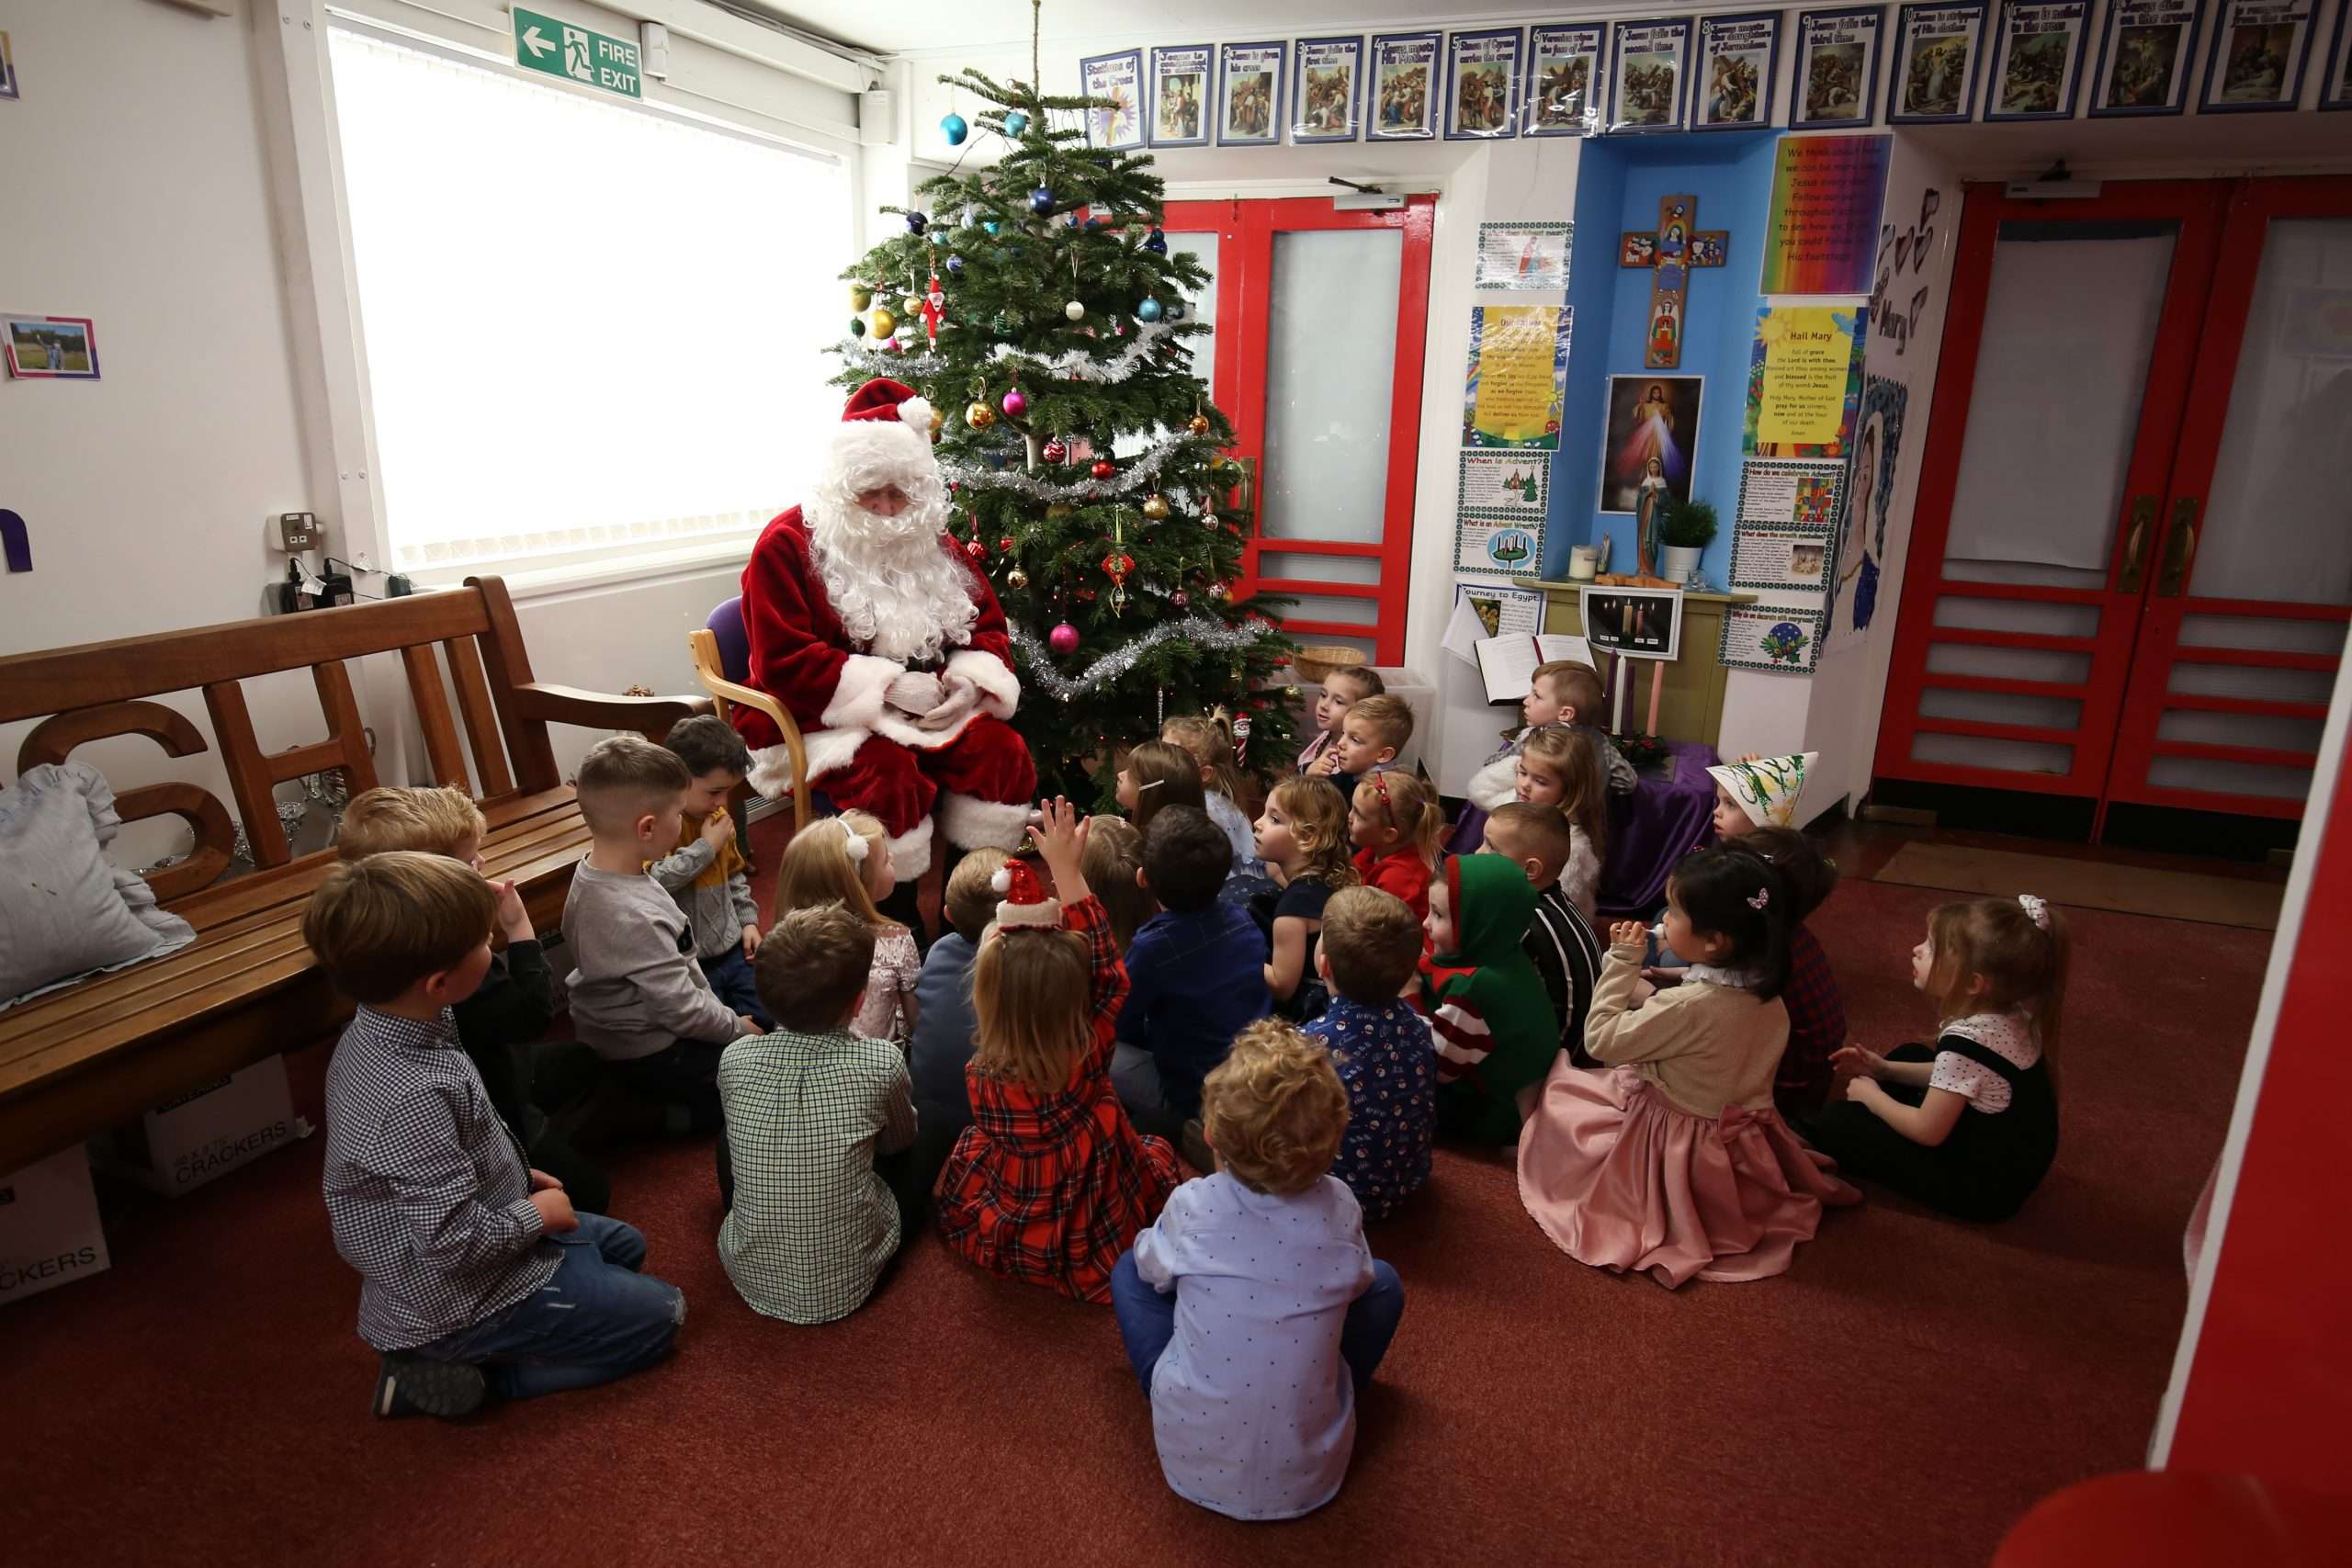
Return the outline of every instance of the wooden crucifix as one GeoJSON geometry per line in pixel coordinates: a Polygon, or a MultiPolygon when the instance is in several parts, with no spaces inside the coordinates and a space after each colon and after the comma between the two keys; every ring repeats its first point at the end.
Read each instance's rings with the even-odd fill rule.
{"type": "Polygon", "coordinates": [[[1728,237],[1726,231],[1694,231],[1696,196],[1670,195],[1660,197],[1657,226],[1654,231],[1625,231],[1621,238],[1620,266],[1652,269],[1653,288],[1645,341],[1645,369],[1678,368],[1682,344],[1689,268],[1722,266],[1725,264],[1728,237]]]}

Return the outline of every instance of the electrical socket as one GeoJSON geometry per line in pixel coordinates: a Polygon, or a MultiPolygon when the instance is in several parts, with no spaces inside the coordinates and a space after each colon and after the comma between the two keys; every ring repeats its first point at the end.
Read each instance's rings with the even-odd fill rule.
{"type": "Polygon", "coordinates": [[[275,519],[274,547],[289,553],[320,547],[321,531],[314,514],[305,512],[280,513],[275,519]]]}

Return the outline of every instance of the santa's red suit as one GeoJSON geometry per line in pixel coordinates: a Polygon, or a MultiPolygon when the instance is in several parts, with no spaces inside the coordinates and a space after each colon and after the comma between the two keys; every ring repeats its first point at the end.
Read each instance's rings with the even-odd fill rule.
{"type": "MultiPolygon", "coordinates": [[[[868,810],[884,824],[898,876],[910,879],[930,866],[933,822],[959,848],[1017,846],[1025,829],[1036,777],[1026,745],[1008,723],[1020,697],[1001,607],[986,578],[947,533],[948,500],[931,446],[932,408],[902,383],[876,379],[853,396],[811,498],[772,521],[755,546],[741,581],[752,683],[778,699],[803,730],[808,779],[841,808],[868,810]]],[[[773,799],[791,793],[790,763],[778,729],[765,715],[737,705],[732,720],[753,750],[752,785],[773,799]]]]}

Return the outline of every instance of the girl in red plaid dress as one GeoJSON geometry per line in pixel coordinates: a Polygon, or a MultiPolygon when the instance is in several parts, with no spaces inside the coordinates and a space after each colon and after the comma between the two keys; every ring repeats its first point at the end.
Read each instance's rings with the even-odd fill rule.
{"type": "Polygon", "coordinates": [[[1114,1093],[1109,1074],[1116,1019],[1129,986],[1103,906],[1087,888],[1080,863],[1087,830],[1067,799],[1046,804],[1034,837],[1062,902],[1046,897],[1029,868],[1016,860],[999,872],[1000,914],[975,963],[972,981],[978,1041],[967,1076],[974,1123],[960,1134],[937,1186],[941,1232],[956,1252],[1001,1277],[1039,1284],[1081,1300],[1107,1304],[1113,1267],[1159,1212],[1182,1176],[1167,1141],[1136,1134],[1114,1093]]]}

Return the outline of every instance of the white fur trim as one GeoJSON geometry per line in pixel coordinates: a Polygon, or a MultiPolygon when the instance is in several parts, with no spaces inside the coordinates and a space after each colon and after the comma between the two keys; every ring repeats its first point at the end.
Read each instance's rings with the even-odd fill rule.
{"type": "Polygon", "coordinates": [[[960,794],[942,792],[935,810],[941,829],[950,843],[966,850],[987,848],[1017,850],[1024,840],[1032,810],[1029,803],[996,803],[960,794]]]}
{"type": "Polygon", "coordinates": [[[965,649],[951,655],[945,665],[946,673],[969,679],[978,689],[982,696],[981,710],[1001,719],[1011,720],[1017,708],[1020,693],[1019,680],[1010,666],[994,654],[973,649],[965,649]]]}
{"type": "Polygon", "coordinates": [[[934,411],[933,405],[927,400],[918,395],[898,404],[899,416],[907,425],[918,431],[928,445],[932,434],[931,427],[934,411]]]}
{"type": "Polygon", "coordinates": [[[851,654],[847,659],[821,716],[822,729],[872,729],[885,712],[887,689],[906,668],[898,661],[867,655],[851,654]]]}
{"type": "MultiPolygon", "coordinates": [[[[862,729],[819,730],[803,736],[808,779],[813,786],[821,777],[847,766],[855,752],[872,732],[862,729]]],[[[752,788],[768,800],[784,800],[794,793],[788,749],[780,745],[752,750],[752,767],[748,776],[752,788]]]]}
{"type": "Polygon", "coordinates": [[[1051,928],[1060,925],[1062,909],[1058,900],[1049,897],[1034,904],[1015,904],[1010,901],[1000,901],[996,923],[1000,928],[1051,928]]]}
{"type": "Polygon", "coordinates": [[[905,836],[887,839],[894,876],[901,882],[913,881],[929,869],[932,860],[932,847],[934,830],[933,820],[927,817],[905,836]]]}
{"type": "Polygon", "coordinates": [[[892,482],[913,496],[926,479],[936,479],[936,463],[929,435],[927,410],[921,432],[904,421],[871,419],[841,423],[830,445],[827,466],[831,474],[840,478],[850,494],[892,482]]]}
{"type": "Polygon", "coordinates": [[[1516,797],[1516,753],[1484,765],[1475,773],[1465,788],[1465,795],[1477,807],[1490,812],[1516,797]]]}
{"type": "Polygon", "coordinates": [[[774,747],[752,749],[751,752],[752,765],[747,776],[752,788],[762,796],[771,801],[788,798],[793,790],[793,778],[790,769],[790,756],[786,747],[779,744],[774,747]]]}

